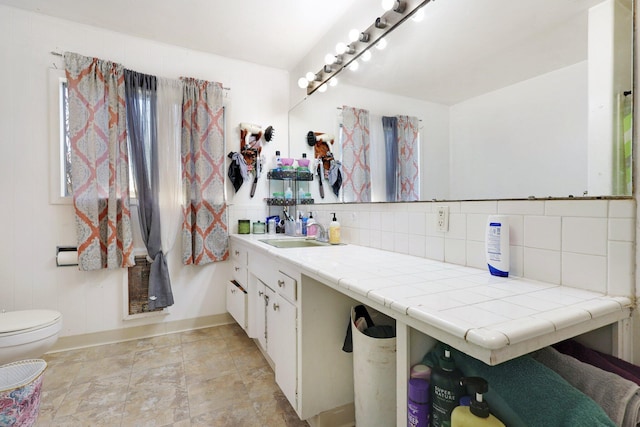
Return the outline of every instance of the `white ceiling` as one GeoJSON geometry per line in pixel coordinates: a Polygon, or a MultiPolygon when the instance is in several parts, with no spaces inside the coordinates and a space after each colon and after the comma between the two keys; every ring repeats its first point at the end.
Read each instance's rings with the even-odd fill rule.
{"type": "MultiPolygon", "coordinates": [[[[587,10],[604,0],[437,0],[425,6],[426,18],[419,24],[408,22],[388,36],[390,47],[382,52],[372,49],[375,58],[354,75],[345,69],[338,77],[343,82],[422,99],[450,104],[586,59],[587,10]]],[[[349,29],[368,27],[382,12],[380,0],[44,0],[0,0],[2,4],[166,43],[290,71],[294,80],[307,71],[317,71],[322,67],[324,55],[339,41],[345,41],[349,29]]]]}
{"type": "MultiPolygon", "coordinates": [[[[317,42],[333,24],[356,0],[172,0],[0,0],[2,4],[149,39],[263,65],[288,70],[292,69],[317,42]]],[[[379,8],[378,1],[369,0],[379,8]]]]}

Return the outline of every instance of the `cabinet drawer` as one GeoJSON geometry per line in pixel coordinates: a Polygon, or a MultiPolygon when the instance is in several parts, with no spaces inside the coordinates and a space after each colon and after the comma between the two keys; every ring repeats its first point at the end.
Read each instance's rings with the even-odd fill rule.
{"type": "Polygon", "coordinates": [[[295,302],[297,299],[297,280],[282,272],[283,271],[278,271],[278,278],[277,282],[278,288],[278,293],[290,301],[295,302]]]}
{"type": "Polygon", "coordinates": [[[246,330],[247,324],[247,294],[245,290],[232,281],[227,284],[227,293],[226,306],[227,310],[241,327],[246,330]]]}
{"type": "Polygon", "coordinates": [[[240,247],[236,245],[234,245],[231,249],[231,258],[234,262],[243,266],[246,266],[248,262],[248,251],[244,247],[240,247]]]}
{"type": "Polygon", "coordinates": [[[246,287],[247,283],[247,267],[233,260],[232,264],[232,268],[233,270],[232,275],[234,280],[235,280],[242,285],[246,287]]]}

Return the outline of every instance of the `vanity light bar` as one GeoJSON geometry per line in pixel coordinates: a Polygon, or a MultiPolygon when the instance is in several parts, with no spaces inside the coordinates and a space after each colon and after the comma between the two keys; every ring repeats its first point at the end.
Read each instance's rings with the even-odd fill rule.
{"type": "Polygon", "coordinates": [[[344,54],[338,55],[339,61],[324,67],[315,75],[315,79],[309,82],[307,86],[307,95],[312,94],[328,81],[358,58],[366,51],[372,47],[380,40],[424,6],[432,0],[405,0],[400,2],[396,2],[396,6],[392,9],[387,11],[365,30],[360,34],[366,34],[368,37],[362,37],[358,40],[350,43],[349,48],[344,54]],[[400,7],[404,4],[404,8],[400,7]],[[380,25],[383,23],[387,25],[380,25]]]}

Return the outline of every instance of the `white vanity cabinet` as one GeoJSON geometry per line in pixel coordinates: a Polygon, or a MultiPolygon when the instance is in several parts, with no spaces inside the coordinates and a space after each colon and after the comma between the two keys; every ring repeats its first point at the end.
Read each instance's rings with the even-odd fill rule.
{"type": "Polygon", "coordinates": [[[298,340],[297,336],[298,310],[297,298],[299,281],[299,273],[292,272],[265,255],[254,251],[248,251],[249,266],[248,271],[249,295],[249,307],[248,312],[249,322],[248,335],[257,340],[262,349],[273,362],[276,382],[294,408],[297,408],[298,353],[297,352],[298,340]]]}
{"type": "Polygon", "coordinates": [[[227,283],[226,307],[228,311],[234,319],[242,328],[246,330],[248,325],[248,314],[247,310],[248,302],[248,290],[247,261],[248,263],[247,249],[238,245],[234,245],[231,249],[232,275],[233,279],[227,283]]]}

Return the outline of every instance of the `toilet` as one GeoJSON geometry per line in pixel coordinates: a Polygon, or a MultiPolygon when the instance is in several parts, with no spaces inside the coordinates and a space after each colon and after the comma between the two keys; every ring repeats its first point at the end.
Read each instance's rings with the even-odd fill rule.
{"type": "Polygon", "coordinates": [[[36,309],[34,310],[24,310],[0,312],[0,365],[21,360],[40,357],[54,345],[62,328],[62,314],[54,310],[36,309]]]}

